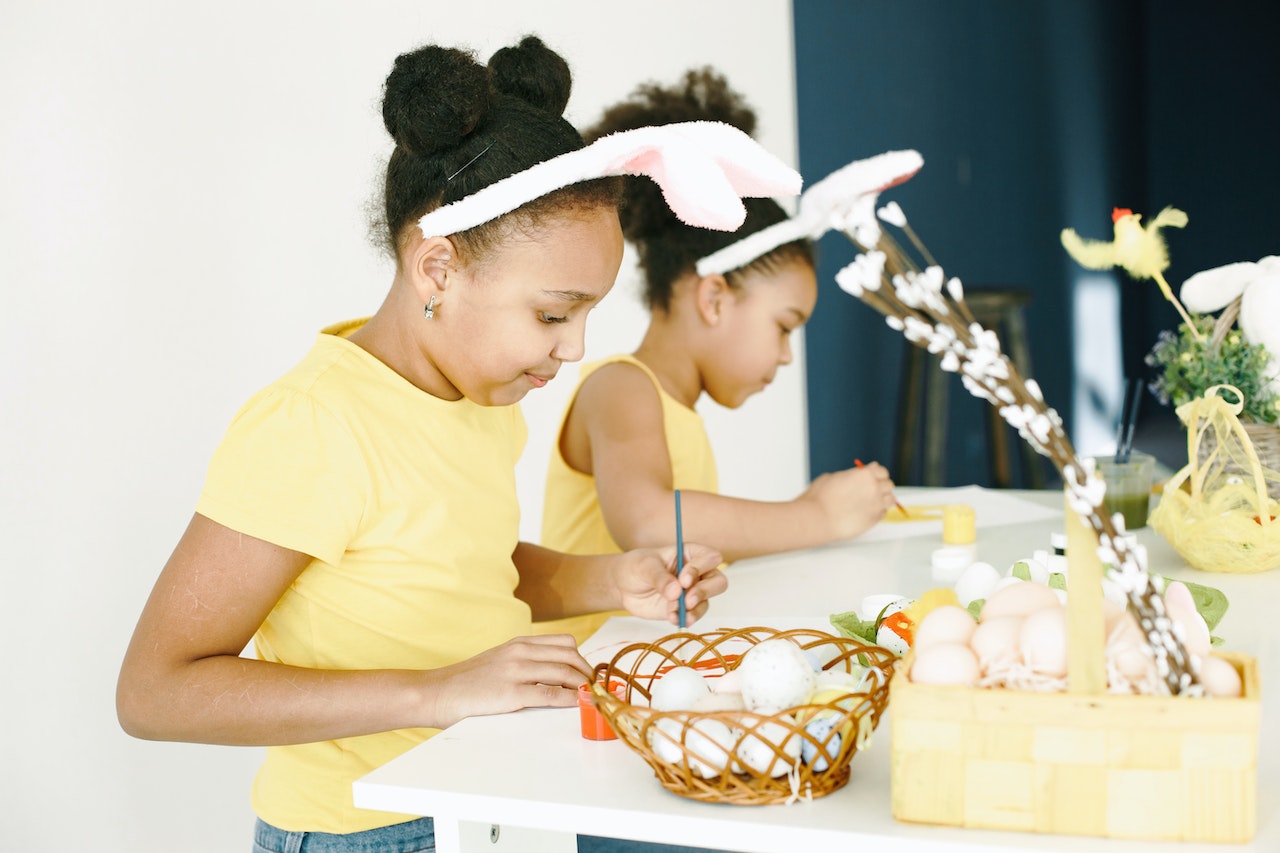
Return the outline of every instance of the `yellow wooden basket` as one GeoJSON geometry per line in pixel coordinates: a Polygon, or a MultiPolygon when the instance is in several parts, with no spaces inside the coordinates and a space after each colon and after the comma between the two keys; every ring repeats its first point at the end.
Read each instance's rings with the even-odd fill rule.
{"type": "Polygon", "coordinates": [[[1188,698],[1106,694],[1103,655],[1101,588],[1096,535],[1068,508],[1066,518],[1069,540],[1069,692],[1051,693],[925,685],[909,682],[910,653],[900,664],[890,686],[892,815],[901,821],[966,827],[1138,839],[1244,843],[1253,837],[1256,826],[1256,772],[1261,687],[1255,658],[1224,654],[1239,670],[1243,686],[1242,698],[1188,698]]]}

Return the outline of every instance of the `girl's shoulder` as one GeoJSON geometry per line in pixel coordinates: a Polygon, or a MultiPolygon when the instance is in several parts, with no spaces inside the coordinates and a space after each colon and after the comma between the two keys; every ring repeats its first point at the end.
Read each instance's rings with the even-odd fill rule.
{"type": "Polygon", "coordinates": [[[628,358],[608,361],[595,367],[582,381],[571,404],[570,417],[589,423],[627,423],[635,425],[662,421],[664,407],[660,384],[649,369],[634,359],[628,358]]]}
{"type": "Polygon", "coordinates": [[[660,403],[661,384],[651,370],[633,357],[628,356],[610,359],[594,365],[581,382],[577,396],[580,403],[583,399],[607,401],[622,398],[642,397],[660,403]]]}

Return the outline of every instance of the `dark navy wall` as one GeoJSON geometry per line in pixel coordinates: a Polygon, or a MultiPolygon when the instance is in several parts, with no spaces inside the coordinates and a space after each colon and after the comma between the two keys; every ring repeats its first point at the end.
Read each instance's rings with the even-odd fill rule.
{"type": "MultiPolygon", "coordinates": [[[[1057,234],[1067,225],[1093,237],[1108,235],[1112,205],[1153,212],[1168,203],[1188,209],[1193,227],[1169,240],[1176,260],[1169,279],[1176,284],[1197,268],[1277,252],[1275,131],[1276,53],[1259,42],[1275,43],[1279,4],[1214,4],[1212,14],[1203,3],[1091,0],[794,0],[801,171],[810,182],[853,159],[897,148],[916,148],[926,165],[908,184],[890,191],[939,262],[969,285],[1028,287],[1033,374],[1070,424],[1072,394],[1070,286],[1079,272],[1061,249],[1057,234]],[[1254,219],[1251,237],[1224,236],[1229,224],[1194,232],[1198,222],[1223,219],[1218,208],[1251,193],[1267,199],[1246,205],[1254,219]],[[1213,258],[1188,246],[1211,241],[1220,249],[1213,258]],[[1270,94],[1262,98],[1241,86],[1245,78],[1270,94]],[[1249,107],[1238,134],[1228,120],[1249,107]],[[1203,165],[1209,176],[1187,177],[1203,165]]],[[[891,461],[903,342],[875,313],[834,286],[834,272],[854,257],[846,238],[828,235],[821,245],[819,308],[806,330],[811,473],[847,467],[855,456],[891,461]]],[[[981,420],[984,408],[953,384],[947,482],[989,484],[981,420]]],[[[1172,326],[1150,284],[1122,280],[1127,371],[1135,372],[1159,329],[1172,326]]]]}

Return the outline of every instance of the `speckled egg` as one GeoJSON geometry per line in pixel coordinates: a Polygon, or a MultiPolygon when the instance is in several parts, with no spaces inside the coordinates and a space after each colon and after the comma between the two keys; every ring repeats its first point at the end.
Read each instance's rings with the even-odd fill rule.
{"type": "Polygon", "coordinates": [[[772,714],[803,703],[814,690],[815,674],[809,661],[797,645],[787,639],[774,639],[760,642],[745,654],[737,667],[742,695],[748,710],[763,714],[772,714]]]}

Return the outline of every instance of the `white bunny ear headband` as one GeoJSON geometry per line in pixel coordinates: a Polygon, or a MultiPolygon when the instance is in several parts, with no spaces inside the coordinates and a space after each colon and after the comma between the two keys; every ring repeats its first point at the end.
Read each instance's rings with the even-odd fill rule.
{"type": "Polygon", "coordinates": [[[746,218],[741,198],[799,194],[802,177],[734,126],[716,122],[698,121],[640,128],[607,135],[583,148],[547,160],[424,215],[418,223],[424,237],[447,236],[488,222],[553,191],[585,180],[618,175],[647,175],[658,183],[669,206],[682,221],[695,226],[726,231],[736,230],[746,218]]]}
{"type": "Polygon", "coordinates": [[[876,233],[869,245],[874,245],[879,236],[874,207],[879,193],[910,178],[923,166],[923,159],[916,150],[888,152],[847,164],[812,186],[801,195],[797,215],[751,234],[699,260],[696,267],[698,276],[725,273],[742,267],[782,245],[801,239],[817,239],[831,229],[856,230],[874,229],[876,233]]]}

